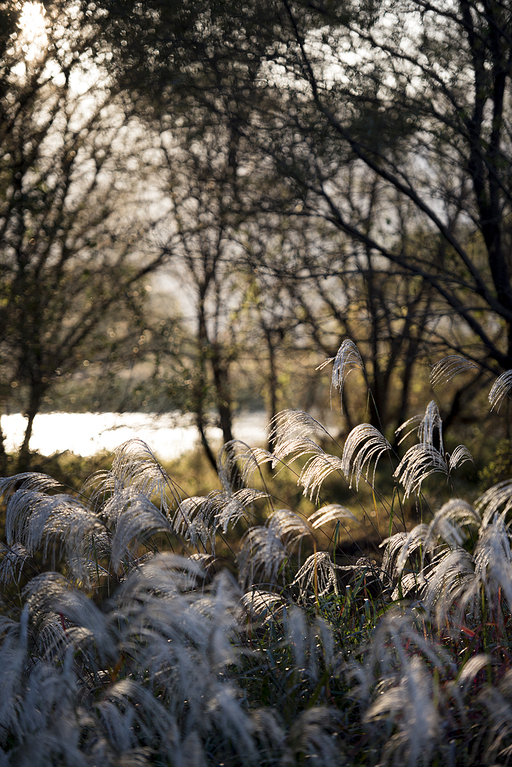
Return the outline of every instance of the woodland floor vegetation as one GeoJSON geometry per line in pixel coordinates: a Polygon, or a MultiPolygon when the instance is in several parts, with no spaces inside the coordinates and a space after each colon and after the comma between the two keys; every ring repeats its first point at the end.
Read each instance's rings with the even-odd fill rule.
{"type": "MultiPolygon", "coordinates": [[[[439,409],[433,399],[420,417],[409,419],[398,434],[408,437],[398,456],[385,436],[370,424],[359,424],[346,436],[340,450],[327,450],[329,434],[318,420],[297,409],[280,412],[273,423],[274,453],[233,441],[219,451],[217,487],[191,496],[140,440],[126,443],[75,492],[48,472],[28,472],[0,479],[6,527],[0,550],[0,686],[0,765],[283,765],[386,765],[507,765],[512,752],[512,557],[509,522],[512,505],[512,480],[506,474],[511,446],[504,441],[479,479],[486,487],[479,495],[456,481],[464,466],[475,474],[469,451],[461,444],[446,452],[439,409]],[[289,482],[290,471],[304,500],[299,504],[285,503],[275,492],[289,482]]],[[[348,370],[363,364],[355,346],[346,340],[333,360],[333,388],[342,390],[348,370]]],[[[505,373],[490,390],[490,405],[497,410],[508,394],[510,375],[505,373]]],[[[453,360],[443,360],[432,371],[439,380],[448,378],[453,360]]]]}

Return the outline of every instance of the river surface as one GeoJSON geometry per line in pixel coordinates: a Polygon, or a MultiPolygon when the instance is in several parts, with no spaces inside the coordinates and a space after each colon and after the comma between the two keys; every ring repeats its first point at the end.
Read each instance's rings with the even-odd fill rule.
{"type": "MultiPolygon", "coordinates": [[[[199,434],[190,417],[178,413],[159,415],[136,413],[57,413],[39,414],[35,419],[30,449],[46,455],[67,450],[83,456],[93,455],[101,450],[112,451],[129,439],[141,438],[161,460],[171,460],[193,449],[198,445],[199,434]]],[[[241,414],[234,419],[233,435],[252,446],[265,445],[267,420],[266,414],[258,412],[241,414]]],[[[26,419],[20,414],[3,415],[1,422],[8,452],[14,452],[21,444],[26,423],[26,419]]],[[[214,447],[221,446],[221,430],[212,426],[207,433],[214,447]]]]}

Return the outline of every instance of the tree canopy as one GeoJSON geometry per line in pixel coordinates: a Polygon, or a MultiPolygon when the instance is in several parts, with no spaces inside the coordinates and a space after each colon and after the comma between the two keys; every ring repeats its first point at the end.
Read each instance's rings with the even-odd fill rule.
{"type": "Polygon", "coordinates": [[[50,5],[43,44],[32,52],[20,29],[11,40],[11,47],[5,49],[0,71],[0,347],[0,413],[15,392],[28,418],[20,461],[26,460],[33,421],[46,394],[57,380],[75,373],[111,347],[114,330],[108,331],[109,320],[120,329],[123,321],[132,335],[138,309],[136,286],[165,260],[165,252],[150,236],[157,222],[141,186],[148,168],[143,157],[148,145],[131,102],[126,100],[115,84],[106,82],[101,58],[94,55],[96,32],[64,5],[50,5]]]}
{"type": "Polygon", "coordinates": [[[285,0],[242,5],[235,3],[118,3],[106,1],[95,6],[114,51],[114,71],[154,99],[157,92],[171,93],[175,104],[194,98],[218,112],[272,161],[293,196],[303,200],[303,214],[322,216],[361,247],[370,249],[396,268],[417,277],[432,287],[446,311],[464,330],[468,340],[454,340],[439,325],[436,336],[451,347],[503,368],[512,367],[512,290],[510,269],[511,135],[507,116],[510,99],[512,10],[508,2],[460,0],[450,4],[421,0],[351,3],[322,0],[316,3],[285,0]],[[380,181],[382,210],[370,225],[353,212],[344,192],[344,168],[357,164],[380,181]],[[403,250],[396,226],[406,216],[412,237],[430,236],[432,247],[415,255],[403,250]]]}
{"type": "MultiPolygon", "coordinates": [[[[196,3],[159,0],[78,0],[74,4],[46,1],[45,49],[32,59],[17,27],[16,3],[0,5],[5,22],[0,40],[2,232],[3,401],[7,401],[11,385],[23,382],[33,416],[58,370],[74,367],[105,344],[103,325],[112,309],[128,318],[132,284],[167,261],[200,290],[215,285],[247,306],[247,297],[258,295],[254,311],[238,313],[258,332],[258,354],[267,354],[267,382],[273,381],[272,410],[276,407],[275,352],[285,335],[297,345],[332,355],[343,337],[354,336],[367,363],[366,375],[372,394],[371,422],[387,410],[395,381],[403,395],[394,412],[399,421],[406,415],[413,363],[420,348],[462,354],[493,371],[512,368],[511,182],[512,138],[510,120],[512,7],[508,1],[369,0],[362,2],[279,0],[241,4],[231,0],[196,3]],[[147,201],[151,185],[159,190],[159,205],[147,201]],[[188,267],[201,261],[208,267],[203,276],[188,267]],[[222,266],[213,280],[207,274],[210,262],[222,266]],[[274,311],[276,295],[286,312],[274,311]]],[[[234,327],[228,299],[215,302],[210,288],[208,301],[197,300],[193,347],[198,410],[209,402],[204,386],[214,393],[225,437],[231,433],[232,394],[221,381],[238,355],[229,339],[234,327]],[[210,375],[197,374],[203,364],[210,375]]],[[[164,351],[172,361],[184,356],[174,347],[164,351]]]]}

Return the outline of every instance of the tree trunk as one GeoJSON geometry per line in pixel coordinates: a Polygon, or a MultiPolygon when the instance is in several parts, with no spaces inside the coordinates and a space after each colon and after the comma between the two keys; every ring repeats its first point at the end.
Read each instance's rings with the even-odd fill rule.
{"type": "Polygon", "coordinates": [[[3,431],[1,425],[1,414],[0,416],[0,476],[5,476],[7,472],[7,458],[8,460],[7,454],[5,450],[5,443],[3,431]]]}
{"type": "Polygon", "coordinates": [[[30,394],[29,404],[25,414],[28,419],[25,431],[23,442],[19,451],[16,467],[18,473],[28,470],[30,463],[30,456],[29,445],[33,429],[33,424],[35,417],[39,411],[45,388],[35,384],[31,389],[30,394]]]}
{"type": "Polygon", "coordinates": [[[200,435],[201,443],[205,451],[206,456],[211,465],[217,472],[217,463],[216,458],[213,452],[206,436],[204,416],[203,415],[202,410],[198,412],[196,409],[196,425],[198,429],[200,435]]]}

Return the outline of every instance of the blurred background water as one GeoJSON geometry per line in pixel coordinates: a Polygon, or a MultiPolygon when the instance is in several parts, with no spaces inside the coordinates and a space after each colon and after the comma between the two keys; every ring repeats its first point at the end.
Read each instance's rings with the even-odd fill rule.
{"type": "MultiPolygon", "coordinates": [[[[141,438],[161,460],[171,460],[193,449],[199,442],[199,434],[191,416],[175,413],[161,415],[141,413],[69,413],[57,412],[38,415],[35,420],[33,433],[30,443],[30,449],[46,455],[67,450],[82,456],[90,456],[102,450],[112,451],[129,439],[141,438]]],[[[247,412],[235,417],[233,430],[235,437],[253,446],[265,444],[267,420],[266,414],[262,412],[247,412]]],[[[2,416],[2,428],[4,432],[7,452],[14,452],[22,441],[27,418],[18,413],[2,416]]],[[[213,426],[208,429],[208,437],[220,447],[222,433],[220,429],[213,426]]]]}

